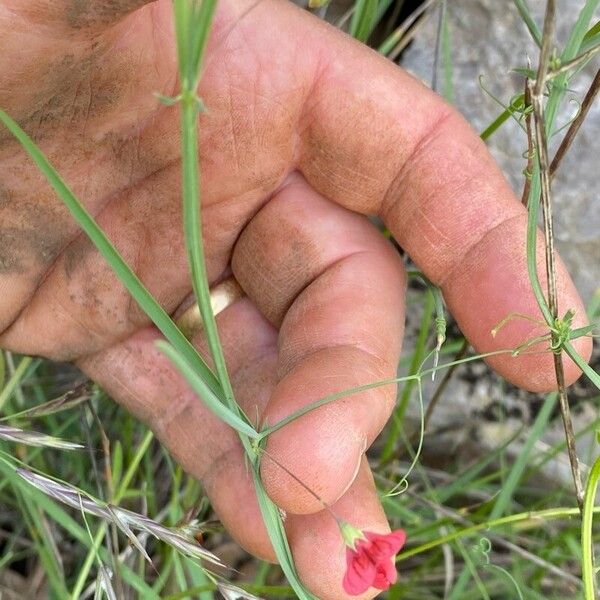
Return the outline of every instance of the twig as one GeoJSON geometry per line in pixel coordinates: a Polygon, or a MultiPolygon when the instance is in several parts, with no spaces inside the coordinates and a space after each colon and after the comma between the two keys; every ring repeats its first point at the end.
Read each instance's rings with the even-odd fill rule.
{"type": "Polygon", "coordinates": [[[564,156],[571,146],[597,95],[600,90],[600,68],[596,74],[582,102],[580,110],[570,126],[561,143],[549,168],[549,175],[552,180],[564,156]]]}
{"type": "MultiPolygon", "coordinates": [[[[547,140],[544,117],[543,95],[546,84],[554,35],[555,19],[555,0],[548,0],[544,22],[542,44],[538,69],[535,81],[530,83],[529,87],[534,115],[537,156],[540,170],[541,200],[543,214],[545,245],[545,252],[548,292],[548,308],[553,318],[558,319],[558,298],[557,293],[551,193],[551,183],[549,171],[547,140]]],[[[554,356],[554,360],[560,407],[566,438],[578,505],[583,509],[583,489],[579,464],[576,449],[574,432],[566,390],[561,350],[560,345],[554,356]]],[[[553,344],[559,344],[556,331],[551,332],[553,344]]]]}
{"type": "Polygon", "coordinates": [[[592,57],[600,52],[600,44],[598,44],[569,61],[563,63],[549,71],[547,77],[548,79],[556,77],[590,60],[592,57]]]}
{"type": "Polygon", "coordinates": [[[387,55],[392,61],[397,58],[406,44],[404,39],[410,29],[426,11],[440,0],[426,0],[413,11],[404,21],[388,38],[380,47],[379,51],[387,55]]]}
{"type": "Polygon", "coordinates": [[[439,62],[441,51],[442,30],[447,8],[446,0],[441,0],[439,14],[436,37],[436,43],[434,55],[432,79],[431,89],[436,92],[438,91],[438,78],[439,62]]]}

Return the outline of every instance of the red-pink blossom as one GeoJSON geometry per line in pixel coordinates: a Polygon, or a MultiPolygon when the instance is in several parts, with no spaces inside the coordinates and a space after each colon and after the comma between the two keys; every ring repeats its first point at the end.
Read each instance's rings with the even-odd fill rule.
{"type": "Polygon", "coordinates": [[[397,573],[393,559],[405,543],[406,535],[404,530],[397,530],[387,534],[379,534],[372,532],[364,531],[360,537],[350,540],[345,536],[347,547],[346,553],[347,567],[343,582],[343,588],[349,595],[359,595],[373,587],[382,590],[388,589],[397,579],[397,573]]]}

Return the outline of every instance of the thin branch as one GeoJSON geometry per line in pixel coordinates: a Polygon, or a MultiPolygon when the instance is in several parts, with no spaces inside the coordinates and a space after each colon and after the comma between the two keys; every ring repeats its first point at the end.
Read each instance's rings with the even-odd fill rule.
{"type": "MultiPolygon", "coordinates": [[[[558,320],[558,299],[556,281],[556,273],[551,194],[551,183],[549,171],[547,139],[544,116],[543,94],[546,86],[550,60],[550,56],[554,38],[555,18],[555,0],[548,0],[546,9],[539,63],[536,80],[529,85],[534,115],[537,156],[540,170],[541,200],[543,215],[548,296],[548,307],[553,318],[558,320]]],[[[565,431],[567,445],[578,505],[582,510],[583,504],[583,489],[578,458],[576,453],[575,438],[566,389],[562,357],[560,350],[554,354],[554,361],[561,414],[565,431]]],[[[552,331],[552,342],[558,344],[557,333],[552,331]]]]}
{"type": "Polygon", "coordinates": [[[436,43],[434,55],[432,79],[431,89],[436,92],[438,91],[438,75],[440,58],[442,41],[442,32],[444,20],[446,17],[446,11],[447,9],[446,0],[441,0],[439,10],[439,14],[436,37],[436,43]]]}
{"type": "Polygon", "coordinates": [[[548,79],[556,77],[564,73],[589,61],[592,57],[600,52],[600,43],[591,48],[571,60],[564,63],[548,72],[548,79]]]}
{"type": "Polygon", "coordinates": [[[570,148],[597,95],[600,90],[600,68],[596,74],[589,88],[581,105],[580,110],[570,126],[561,143],[549,168],[549,175],[552,180],[562,160],[567,152],[570,148]]]}
{"type": "Polygon", "coordinates": [[[378,49],[378,51],[388,56],[391,60],[395,60],[399,55],[406,44],[405,39],[411,27],[415,26],[420,18],[424,15],[427,10],[440,0],[426,0],[413,11],[403,22],[387,39],[378,49]]]}

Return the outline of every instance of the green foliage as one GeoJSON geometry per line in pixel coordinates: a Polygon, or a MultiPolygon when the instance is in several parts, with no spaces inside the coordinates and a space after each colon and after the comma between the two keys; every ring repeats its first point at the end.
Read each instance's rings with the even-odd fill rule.
{"type": "Polygon", "coordinates": [[[357,0],[355,5],[350,28],[350,34],[357,39],[364,42],[368,39],[372,31],[377,13],[378,4],[378,0],[357,0]]]}
{"type": "MultiPolygon", "coordinates": [[[[426,361],[437,353],[446,357],[460,345],[460,335],[440,346],[447,333],[442,299],[438,289],[430,286],[417,296],[424,309],[414,345],[402,359],[403,376],[386,381],[373,382],[320,399],[280,422],[257,432],[234,400],[210,304],[201,236],[201,183],[198,168],[197,118],[203,106],[196,92],[216,1],[173,0],[181,92],[175,97],[160,100],[181,110],[183,199],[185,238],[194,290],[200,306],[216,371],[211,370],[146,289],[35,144],[6,113],[0,111],[0,119],[17,138],[131,294],[168,340],[160,345],[204,403],[239,434],[249,460],[261,512],[283,571],[291,587],[266,582],[266,573],[277,574],[276,567],[263,566],[254,584],[243,584],[244,590],[262,596],[314,598],[299,581],[279,511],[266,494],[260,479],[259,447],[268,435],[315,408],[374,387],[400,383],[399,404],[384,445],[373,452],[378,488],[391,523],[409,529],[410,547],[397,559],[400,565],[412,560],[388,598],[448,598],[436,575],[444,566],[448,550],[465,563],[464,589],[457,585],[452,592],[461,598],[504,597],[509,593],[529,598],[548,598],[546,579],[580,588],[571,570],[574,557],[582,560],[586,598],[593,598],[594,578],[592,559],[594,498],[599,469],[597,460],[589,476],[581,535],[572,496],[560,489],[540,489],[531,482],[542,475],[544,465],[564,450],[564,442],[541,448],[538,442],[550,425],[555,396],[545,398],[516,458],[509,451],[525,431],[497,444],[494,450],[465,464],[457,460],[443,470],[420,467],[419,452],[424,440],[422,413],[418,448],[408,469],[395,459],[401,438],[411,453],[405,418],[407,406],[414,399],[416,386],[420,401],[424,378],[446,368],[481,359],[481,354],[426,367],[426,361]],[[493,563],[507,557],[506,546],[496,553],[498,540],[507,542],[514,559],[510,571],[493,563]],[[398,498],[388,492],[400,484],[403,494],[398,498]],[[491,545],[482,548],[482,531],[491,545]]],[[[94,566],[115,565],[114,581],[145,598],[181,599],[196,596],[210,600],[218,582],[203,566],[184,557],[164,542],[144,546],[158,570],[148,569],[143,560],[119,561],[111,544],[112,534],[106,521],[89,516],[82,527],[79,511],[60,505],[16,475],[17,463],[39,472],[55,471],[91,496],[103,478],[94,459],[84,452],[18,446],[19,463],[10,453],[15,446],[0,441],[0,504],[17,519],[0,562],[0,571],[26,559],[41,564],[54,597],[77,599],[94,579],[94,566]],[[67,540],[75,549],[70,564],[62,565],[56,540],[67,540]],[[32,543],[24,548],[18,545],[24,537],[32,543]]],[[[173,527],[191,508],[201,506],[202,489],[175,466],[147,430],[96,392],[77,403],[48,404],[47,409],[34,409],[38,399],[53,398],[52,375],[46,375],[47,362],[17,356],[14,370],[0,357],[0,405],[4,422],[27,429],[34,418],[37,429],[57,439],[81,439],[82,423],[89,420],[88,406],[93,406],[113,443],[107,457],[114,505],[158,512],[173,527]]],[[[592,327],[572,330],[572,314],[557,319],[550,313],[535,265],[535,241],[539,210],[539,169],[534,165],[529,206],[528,257],[531,282],[550,333],[556,333],[552,350],[566,352],[600,390],[600,376],[576,354],[571,340],[592,333],[592,327]]],[[[589,25],[599,0],[586,1],[559,59],[564,63],[600,42],[599,24],[589,25]]],[[[366,42],[391,3],[374,0],[357,0],[349,32],[366,42]]],[[[448,14],[442,18],[440,49],[445,97],[453,98],[451,40],[448,14]]],[[[485,140],[512,117],[522,119],[528,111],[522,93],[511,100],[500,115],[480,135],[485,140]]],[[[564,73],[548,88],[547,129],[553,131],[555,115],[573,74],[564,73]]],[[[541,33],[524,0],[513,0],[535,42],[541,43],[541,33]]],[[[94,450],[101,447],[104,432],[94,425],[91,441],[94,450]]],[[[590,305],[590,317],[596,316],[600,306],[600,293],[590,305]]],[[[384,47],[391,50],[400,38],[391,34],[384,47]]],[[[580,433],[600,427],[600,416],[580,433]]],[[[201,523],[198,530],[210,532],[209,526],[201,523]]]]}

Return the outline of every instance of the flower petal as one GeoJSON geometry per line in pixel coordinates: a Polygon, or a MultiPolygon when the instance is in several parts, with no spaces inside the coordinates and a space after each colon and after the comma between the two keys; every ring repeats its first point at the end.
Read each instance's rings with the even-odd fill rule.
{"type": "Polygon", "coordinates": [[[371,552],[373,555],[390,557],[395,556],[405,543],[406,537],[405,531],[400,529],[388,534],[379,534],[371,532],[365,532],[366,539],[371,542],[372,546],[371,552]]]}
{"type": "Polygon", "coordinates": [[[366,555],[347,549],[347,567],[343,582],[343,587],[346,592],[351,595],[357,595],[361,594],[371,587],[376,575],[376,565],[366,555]]]}
{"type": "Polygon", "coordinates": [[[386,590],[397,581],[398,575],[394,563],[389,559],[377,565],[377,571],[372,586],[378,589],[386,590]]]}

